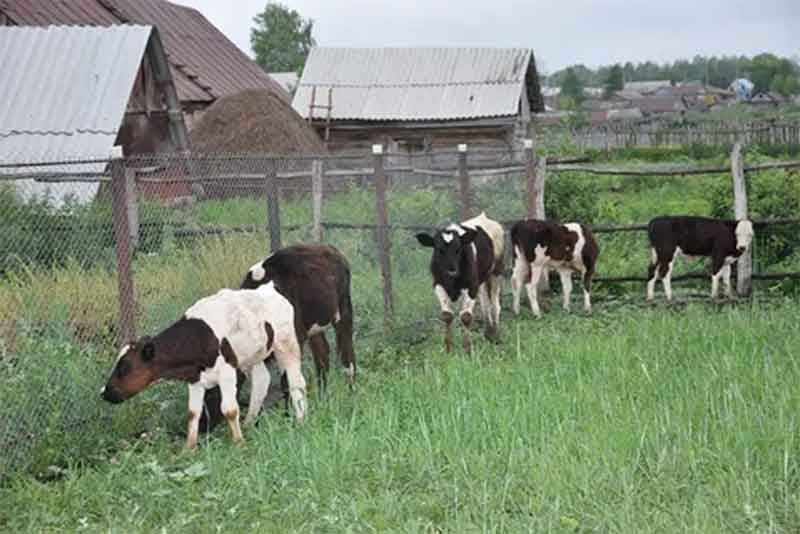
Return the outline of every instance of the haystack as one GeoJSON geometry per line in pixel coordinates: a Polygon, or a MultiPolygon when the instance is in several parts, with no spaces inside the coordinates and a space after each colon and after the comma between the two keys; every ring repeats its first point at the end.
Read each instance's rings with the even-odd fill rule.
{"type": "Polygon", "coordinates": [[[191,130],[190,137],[193,152],[201,154],[224,153],[247,153],[297,155],[319,154],[325,152],[325,146],[312,127],[297,113],[285,99],[269,90],[246,90],[220,99],[209,108],[191,130]]]}

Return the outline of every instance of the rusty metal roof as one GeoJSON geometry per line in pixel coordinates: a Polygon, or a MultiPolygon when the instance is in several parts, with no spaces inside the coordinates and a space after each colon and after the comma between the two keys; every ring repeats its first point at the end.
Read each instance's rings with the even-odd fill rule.
{"type": "MultiPolygon", "coordinates": [[[[510,116],[518,114],[520,100],[524,92],[525,75],[532,55],[530,49],[461,48],[331,48],[317,47],[311,51],[294,97],[293,106],[303,117],[309,117],[312,92],[316,87],[315,104],[327,105],[329,90],[332,104],[332,119],[381,121],[446,120],[510,116]]],[[[325,118],[328,110],[315,107],[314,118],[325,118]]]]}
{"type": "Polygon", "coordinates": [[[143,24],[157,27],[165,46],[180,100],[184,102],[210,103],[221,96],[253,88],[283,91],[262,69],[229,40],[198,11],[161,0],[0,0],[0,11],[6,14],[12,22],[18,25],[52,25],[75,24],[102,26],[117,24],[143,24]]]}

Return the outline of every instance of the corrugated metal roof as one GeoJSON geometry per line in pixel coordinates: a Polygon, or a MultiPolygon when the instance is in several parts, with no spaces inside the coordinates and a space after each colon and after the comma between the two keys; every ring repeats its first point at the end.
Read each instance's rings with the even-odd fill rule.
{"type": "MultiPolygon", "coordinates": [[[[327,105],[328,91],[332,91],[332,118],[358,120],[446,120],[517,115],[531,53],[529,49],[459,48],[387,48],[377,49],[325,48],[317,47],[311,51],[294,97],[293,106],[302,116],[308,117],[312,91],[316,87],[316,104],[327,105]]],[[[316,108],[314,118],[327,117],[327,110],[316,108]]]]}
{"type": "MultiPolygon", "coordinates": [[[[0,27],[0,163],[14,164],[107,157],[116,139],[126,108],[152,29],[148,26],[86,27],[13,27],[0,27]]],[[[68,188],[69,194],[79,198],[96,190],[96,183],[68,188]]],[[[74,173],[102,169],[102,165],[86,166],[51,169],[74,173]]],[[[22,188],[29,194],[44,190],[44,184],[32,183],[22,188]]],[[[3,168],[2,173],[14,172],[3,168]]],[[[21,173],[32,169],[19,169],[21,173]]]]}
{"type": "Polygon", "coordinates": [[[218,97],[251,88],[279,90],[280,86],[196,10],[161,0],[34,0],[0,0],[0,9],[17,25],[81,24],[105,26],[115,24],[131,23],[154,26],[158,28],[168,56],[179,98],[183,102],[212,102],[218,97]]]}

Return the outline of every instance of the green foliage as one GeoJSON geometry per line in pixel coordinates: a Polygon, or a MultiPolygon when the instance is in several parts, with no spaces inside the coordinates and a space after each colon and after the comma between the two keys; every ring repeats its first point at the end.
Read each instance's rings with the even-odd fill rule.
{"type": "MultiPolygon", "coordinates": [[[[622,68],[625,81],[669,80],[673,82],[695,81],[725,88],[737,77],[749,77],[759,91],[773,89],[786,94],[797,94],[800,89],[798,82],[800,67],[790,59],[778,57],[769,53],[756,55],[753,59],[743,56],[714,56],[708,57],[697,55],[690,60],[680,59],[671,63],[659,64],[650,61],[634,64],[627,61],[622,68]],[[780,80],[773,88],[776,79],[780,80]]],[[[549,86],[560,86],[570,69],[575,73],[583,84],[590,86],[605,86],[611,74],[620,65],[604,66],[592,70],[582,65],[575,65],[554,73],[548,78],[549,86]]]]}
{"type": "Polygon", "coordinates": [[[598,195],[599,191],[597,180],[592,176],[585,173],[576,172],[572,173],[564,173],[552,174],[547,177],[545,200],[545,210],[547,217],[564,222],[570,222],[575,221],[590,224],[597,221],[599,212],[598,195]]]}
{"type": "Polygon", "coordinates": [[[615,92],[623,89],[624,85],[624,74],[622,68],[619,64],[616,64],[610,68],[608,75],[605,81],[604,88],[605,96],[608,97],[612,96],[615,92]]]}
{"type": "MultiPolygon", "coordinates": [[[[800,212],[800,181],[793,173],[782,170],[771,170],[747,175],[748,208],[751,219],[796,218],[800,212]]],[[[761,270],[767,270],[771,267],[789,263],[796,256],[800,256],[800,241],[796,225],[783,225],[764,228],[756,228],[755,253],[756,267],[761,270]]],[[[719,183],[712,189],[711,202],[711,216],[734,219],[732,191],[730,184],[719,183]]],[[[756,162],[760,156],[751,152],[748,156],[748,162],[756,162]]]]}
{"type": "Polygon", "coordinates": [[[269,1],[263,12],[253,18],[254,26],[251,30],[250,38],[256,61],[260,65],[268,72],[280,72],[291,71],[301,73],[308,54],[316,42],[312,35],[313,27],[313,20],[303,18],[297,11],[277,2],[269,1]]]}
{"type": "Polygon", "coordinates": [[[566,71],[560,86],[562,96],[570,99],[578,105],[584,100],[584,84],[578,77],[574,69],[568,68],[566,71]]]}

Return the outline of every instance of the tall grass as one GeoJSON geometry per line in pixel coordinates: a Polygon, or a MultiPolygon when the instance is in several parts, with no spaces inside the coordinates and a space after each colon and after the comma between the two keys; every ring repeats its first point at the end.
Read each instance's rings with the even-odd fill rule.
{"type": "Polygon", "coordinates": [[[324,401],[314,396],[307,424],[298,428],[278,412],[262,416],[259,427],[247,429],[245,449],[232,447],[225,428],[212,437],[196,455],[182,455],[175,427],[153,429],[142,439],[127,437],[117,449],[99,450],[92,463],[72,465],[58,481],[42,482],[26,477],[15,479],[0,498],[0,524],[8,531],[211,531],[276,530],[290,532],[794,532],[800,524],[798,493],[797,384],[800,372],[794,356],[800,307],[789,302],[720,309],[694,304],[683,310],[618,308],[586,319],[555,313],[536,323],[528,317],[504,321],[504,344],[498,347],[478,341],[474,355],[444,355],[436,335],[410,349],[382,344],[382,350],[361,350],[362,376],[357,394],[350,394],[337,374],[324,401]]]}

